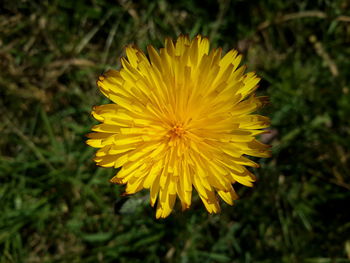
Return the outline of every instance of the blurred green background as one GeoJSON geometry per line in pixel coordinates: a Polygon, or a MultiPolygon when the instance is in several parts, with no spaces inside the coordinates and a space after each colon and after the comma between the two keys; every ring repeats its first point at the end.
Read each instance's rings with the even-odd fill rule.
{"type": "Polygon", "coordinates": [[[0,223],[0,262],[202,262],[273,262],[341,263],[350,262],[350,86],[350,1],[346,0],[260,0],[220,0],[216,1],[202,0],[157,1],[57,0],[48,1],[6,0],[0,3],[0,223]],[[160,49],[166,36],[175,38],[182,32],[191,35],[201,34],[209,37],[213,47],[236,48],[243,54],[249,69],[257,72],[262,78],[259,94],[270,96],[271,104],[261,111],[272,118],[271,133],[261,139],[273,145],[273,158],[257,160],[263,167],[254,171],[259,178],[254,188],[236,187],[241,197],[234,207],[223,205],[222,214],[208,215],[197,196],[193,196],[193,206],[183,214],[178,210],[165,220],[155,220],[155,211],[148,205],[147,190],[129,198],[120,197],[124,187],[110,184],[109,180],[116,172],[112,169],[97,168],[92,160],[94,150],[86,145],[84,136],[95,122],[90,115],[91,106],[109,102],[99,92],[95,83],[98,76],[109,68],[118,68],[125,44],[134,43],[144,49],[149,43],[160,49]]]}

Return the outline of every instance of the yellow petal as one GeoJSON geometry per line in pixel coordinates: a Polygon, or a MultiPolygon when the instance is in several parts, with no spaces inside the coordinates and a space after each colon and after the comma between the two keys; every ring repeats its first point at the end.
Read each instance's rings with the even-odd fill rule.
{"type": "Polygon", "coordinates": [[[238,196],[234,190],[232,186],[227,190],[219,190],[218,193],[219,195],[227,204],[232,205],[233,205],[233,201],[238,199],[238,196]]]}
{"type": "Polygon", "coordinates": [[[138,62],[139,62],[138,59],[137,53],[140,52],[131,45],[130,45],[125,48],[126,54],[130,63],[132,67],[137,68],[138,62]]]}

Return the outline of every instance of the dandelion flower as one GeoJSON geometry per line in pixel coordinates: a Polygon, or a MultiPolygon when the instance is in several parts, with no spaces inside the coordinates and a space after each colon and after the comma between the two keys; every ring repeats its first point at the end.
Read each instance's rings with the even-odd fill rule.
{"type": "Polygon", "coordinates": [[[94,160],[98,166],[120,168],[116,175],[111,179],[111,183],[126,184],[125,195],[133,194],[143,189],[150,189],[150,202],[153,207],[157,202],[156,218],[165,218],[170,214],[178,196],[183,209],[190,208],[193,188],[195,189],[209,213],[216,213],[220,211],[217,195],[231,206],[238,197],[232,185],[236,183],[251,187],[256,178],[245,166],[258,167],[256,163],[245,156],[269,157],[269,146],[257,141],[256,136],[264,132],[264,128],[269,127],[269,119],[263,116],[251,114],[266,102],[266,97],[257,97],[253,94],[260,79],[253,72],[245,73],[246,66],[239,66],[242,57],[233,49],[223,56],[221,48],[209,50],[209,39],[198,36],[191,40],[186,36],[180,36],[175,42],[170,39],[165,39],[165,47],[158,52],[151,46],[147,46],[148,56],[132,44],[126,47],[126,58],[121,59],[121,70],[110,70],[98,78],[97,84],[102,93],[114,103],[93,107],[92,116],[101,123],[92,128],[93,133],[88,134],[87,144],[98,149],[94,160]]]}

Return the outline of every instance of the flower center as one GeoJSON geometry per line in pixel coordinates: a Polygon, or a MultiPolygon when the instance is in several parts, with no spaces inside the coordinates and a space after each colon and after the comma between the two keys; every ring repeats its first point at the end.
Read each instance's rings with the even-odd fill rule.
{"type": "Polygon", "coordinates": [[[178,137],[182,137],[182,136],[185,132],[185,130],[181,124],[178,123],[174,125],[170,131],[171,137],[174,138],[178,137]]]}

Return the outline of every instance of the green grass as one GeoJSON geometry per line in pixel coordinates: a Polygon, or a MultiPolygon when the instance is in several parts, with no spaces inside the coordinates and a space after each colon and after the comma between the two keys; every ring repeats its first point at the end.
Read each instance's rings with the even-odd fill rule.
{"type": "Polygon", "coordinates": [[[99,0],[87,1],[20,1],[4,1],[0,10],[0,152],[0,263],[15,262],[166,262],[271,262],[342,263],[350,262],[350,86],[350,3],[346,0],[289,1],[275,0],[249,1],[228,0],[208,1],[114,1],[99,0]],[[213,46],[222,46],[226,51],[236,47],[245,57],[245,64],[263,78],[259,93],[270,97],[271,104],[262,111],[272,118],[272,136],[263,138],[273,145],[273,158],[258,160],[263,167],[255,171],[259,180],[253,189],[238,187],[241,198],[234,207],[223,205],[222,214],[208,215],[196,195],[190,210],[184,213],[177,211],[165,220],[155,220],[153,209],[149,206],[146,191],[128,198],[121,197],[124,186],[111,185],[108,181],[116,171],[96,167],[92,160],[94,150],[84,144],[84,136],[95,122],[89,114],[92,106],[107,102],[97,89],[95,82],[99,74],[110,68],[119,66],[118,58],[123,55],[123,47],[129,43],[135,43],[143,49],[150,43],[160,48],[166,36],[175,37],[181,33],[208,35],[213,46]]]}

